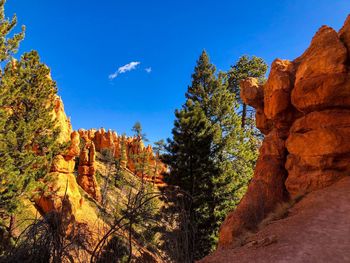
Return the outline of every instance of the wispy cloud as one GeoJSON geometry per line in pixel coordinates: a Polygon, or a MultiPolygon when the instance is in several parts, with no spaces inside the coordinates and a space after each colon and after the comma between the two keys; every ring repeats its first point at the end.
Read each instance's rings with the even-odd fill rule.
{"type": "Polygon", "coordinates": [[[152,68],[150,67],[146,68],[145,67],[145,71],[148,73],[151,73],[152,72],[152,68]]]}
{"type": "Polygon", "coordinates": [[[135,61],[137,62],[132,61],[134,62],[131,62],[125,65],[118,68],[117,71],[109,75],[109,79],[112,80],[116,78],[119,74],[122,74],[132,70],[135,70],[136,68],[141,62],[135,61]]]}

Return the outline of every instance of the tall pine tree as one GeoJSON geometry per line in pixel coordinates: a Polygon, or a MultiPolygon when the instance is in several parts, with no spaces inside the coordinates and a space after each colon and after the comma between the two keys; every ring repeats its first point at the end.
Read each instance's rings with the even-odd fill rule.
{"type": "Polygon", "coordinates": [[[192,223],[195,229],[194,240],[191,244],[195,260],[201,258],[213,250],[217,242],[218,229],[228,211],[233,209],[240,199],[252,173],[252,165],[255,159],[255,154],[251,152],[251,141],[245,139],[246,135],[241,126],[241,119],[237,112],[239,105],[234,94],[229,89],[226,74],[220,72],[216,74],[215,68],[210,62],[208,56],[204,50],[197,62],[191,83],[186,94],[186,102],[181,109],[175,112],[176,119],[172,133],[174,138],[169,141],[167,148],[168,152],[163,160],[170,165],[171,171],[168,179],[170,183],[177,185],[190,194],[194,200],[190,211],[192,223]]]}
{"type": "MultiPolygon", "coordinates": [[[[23,25],[21,33],[14,34],[13,31],[17,24],[17,17],[13,16],[11,20],[7,19],[5,13],[5,0],[0,0],[0,84],[4,74],[3,67],[12,59],[14,54],[17,53],[20,42],[24,39],[24,31],[25,29],[23,25]]],[[[6,182],[3,177],[4,174],[14,174],[15,169],[13,161],[11,158],[6,158],[4,150],[5,150],[6,146],[4,142],[7,134],[4,131],[6,124],[8,112],[9,109],[6,108],[4,104],[6,101],[6,96],[4,96],[5,89],[0,85],[0,192],[7,186],[5,184],[6,182]]],[[[8,203],[3,203],[0,199],[0,228],[3,224],[3,220],[6,216],[9,209],[8,203]]]]}
{"type": "Polygon", "coordinates": [[[30,188],[35,186],[36,180],[44,176],[50,169],[52,157],[58,152],[60,147],[57,143],[57,139],[59,132],[58,127],[55,127],[53,116],[55,98],[57,90],[55,82],[51,80],[49,67],[40,62],[38,53],[35,51],[23,55],[19,61],[13,60],[7,64],[2,75],[0,86],[0,92],[2,115],[2,125],[0,133],[0,176],[1,180],[0,189],[0,211],[6,214],[13,213],[20,202],[19,199],[25,195],[30,196],[30,188]]]}

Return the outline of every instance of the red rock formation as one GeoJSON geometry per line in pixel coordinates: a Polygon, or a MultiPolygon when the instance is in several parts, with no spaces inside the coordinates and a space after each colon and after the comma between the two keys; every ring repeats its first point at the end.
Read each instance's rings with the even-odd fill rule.
{"type": "Polygon", "coordinates": [[[85,144],[80,153],[79,159],[78,174],[77,180],[78,184],[82,187],[84,191],[90,195],[99,202],[101,201],[100,187],[97,183],[95,176],[95,147],[94,143],[86,137],[84,137],[85,144]]]}
{"type": "Polygon", "coordinates": [[[116,132],[109,130],[107,132],[103,129],[96,130],[92,129],[87,131],[82,129],[78,131],[81,137],[92,141],[95,145],[97,152],[103,153],[109,150],[116,159],[120,160],[122,168],[131,170],[130,171],[146,181],[153,183],[159,187],[165,186],[163,175],[166,172],[167,168],[159,159],[156,155],[155,157],[151,145],[145,147],[141,138],[137,137],[118,136],[116,132]]]}
{"type": "Polygon", "coordinates": [[[79,147],[80,140],[78,132],[72,132],[71,124],[64,111],[63,103],[58,96],[56,99],[56,105],[53,116],[56,121],[56,125],[61,129],[58,140],[62,143],[69,143],[70,145],[67,150],[63,153],[54,157],[50,173],[44,178],[48,189],[43,195],[36,199],[36,203],[41,210],[46,213],[53,210],[58,211],[62,208],[62,204],[64,197],[68,203],[69,202],[70,213],[74,214],[77,209],[80,208],[80,202],[81,198],[74,174],[74,167],[75,163],[74,158],[79,155],[80,150],[79,147]]]}
{"type": "Polygon", "coordinates": [[[235,211],[230,213],[221,227],[219,245],[222,248],[234,246],[243,232],[256,230],[257,225],[280,203],[328,186],[334,183],[341,178],[350,174],[350,73],[349,68],[350,48],[350,15],[339,33],[331,28],[324,26],[316,33],[309,47],[302,56],[293,61],[281,60],[277,59],[273,62],[268,80],[265,85],[261,86],[253,79],[244,80],[241,84],[241,96],[244,102],[256,108],[257,127],[266,135],[261,148],[254,175],[246,194],[235,211]]]}

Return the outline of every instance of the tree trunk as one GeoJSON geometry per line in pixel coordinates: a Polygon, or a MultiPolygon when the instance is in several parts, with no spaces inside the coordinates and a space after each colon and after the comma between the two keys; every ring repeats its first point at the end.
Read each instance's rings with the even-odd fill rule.
{"type": "Polygon", "coordinates": [[[247,109],[247,105],[245,104],[243,104],[242,114],[241,125],[242,128],[245,128],[246,119],[247,109]]]}
{"type": "Polygon", "coordinates": [[[10,220],[8,230],[9,235],[12,237],[16,236],[15,235],[16,221],[16,216],[13,214],[10,215],[10,220]]]}
{"type": "Polygon", "coordinates": [[[131,219],[130,218],[129,229],[129,241],[128,239],[129,243],[129,254],[127,262],[131,262],[132,258],[132,224],[133,224],[131,219]]]}

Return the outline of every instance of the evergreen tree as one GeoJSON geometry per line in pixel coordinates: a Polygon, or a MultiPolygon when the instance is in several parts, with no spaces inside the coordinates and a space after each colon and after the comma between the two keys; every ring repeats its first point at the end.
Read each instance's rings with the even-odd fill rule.
{"type": "Polygon", "coordinates": [[[123,174],[123,170],[126,168],[127,164],[126,142],[126,136],[124,133],[121,137],[120,146],[120,155],[114,160],[115,166],[116,172],[115,170],[114,183],[115,187],[118,187],[118,183],[122,181],[123,174]]]}
{"type": "MultiPolygon", "coordinates": [[[[12,32],[17,24],[17,17],[14,15],[11,20],[7,19],[5,15],[5,0],[1,0],[0,3],[0,67],[1,65],[0,73],[1,77],[0,78],[0,163],[0,193],[2,192],[4,187],[6,187],[5,182],[3,175],[7,173],[13,175],[17,172],[12,159],[8,157],[5,157],[5,153],[4,151],[6,147],[4,141],[7,135],[4,131],[6,124],[9,109],[5,107],[5,104],[8,96],[5,96],[6,90],[2,83],[4,72],[1,68],[5,65],[12,59],[14,54],[17,53],[18,48],[21,41],[24,37],[24,27],[22,27],[22,33],[14,34],[11,38],[9,35],[13,34],[12,32]]],[[[3,218],[4,208],[6,212],[11,207],[13,205],[9,205],[6,201],[6,205],[1,199],[0,201],[0,218],[3,218]]],[[[16,96],[13,93],[12,96],[16,96]]]]}
{"type": "Polygon", "coordinates": [[[229,88],[236,96],[237,102],[238,100],[242,107],[241,120],[241,126],[244,128],[247,122],[247,113],[248,109],[247,105],[243,103],[240,97],[240,89],[239,85],[240,81],[245,79],[249,77],[253,77],[258,79],[261,83],[265,81],[265,75],[268,68],[267,64],[265,63],[263,59],[255,56],[250,57],[245,55],[240,57],[236,64],[232,66],[228,73],[228,82],[229,88]]]}
{"type": "MultiPolygon", "coordinates": [[[[14,54],[17,53],[19,45],[24,36],[25,27],[22,25],[22,32],[15,34],[12,32],[17,24],[17,17],[14,15],[11,20],[7,19],[5,15],[5,0],[0,0],[0,163],[0,195],[1,195],[4,190],[6,182],[4,179],[3,174],[15,175],[16,170],[12,158],[4,157],[5,153],[3,151],[6,147],[4,144],[4,139],[6,139],[6,134],[3,132],[6,126],[6,124],[8,109],[4,105],[6,98],[3,94],[5,91],[1,84],[4,73],[2,69],[13,57],[14,54]]],[[[2,201],[0,196],[0,229],[4,226],[4,221],[9,213],[13,210],[13,205],[15,202],[2,201]]],[[[14,217],[11,218],[7,231],[11,234],[14,223],[14,217]]],[[[2,236],[3,240],[2,244],[6,244],[4,236],[2,236]]],[[[3,248],[0,247],[0,255],[3,248]]]]}
{"type": "Polygon", "coordinates": [[[5,15],[5,11],[4,8],[6,0],[0,0],[0,64],[8,62],[17,51],[20,43],[23,40],[24,36],[25,27],[23,25],[22,28],[22,32],[15,34],[11,37],[9,37],[10,33],[11,35],[13,30],[16,26],[17,24],[17,17],[14,15],[11,20],[7,19],[5,15]]]}
{"type": "Polygon", "coordinates": [[[208,238],[212,229],[210,223],[210,211],[209,213],[207,198],[212,194],[208,192],[212,190],[210,177],[213,172],[214,166],[210,156],[210,152],[212,137],[208,121],[203,111],[198,102],[194,103],[189,99],[181,110],[177,110],[175,114],[176,118],[173,130],[173,138],[167,147],[169,153],[164,156],[164,161],[170,166],[171,172],[167,179],[170,184],[180,186],[182,190],[188,192],[192,197],[192,204],[189,211],[191,224],[195,230],[193,241],[186,244],[190,247],[185,250],[191,252],[193,258],[198,259],[207,254],[209,251],[208,245],[210,246],[208,238]]]}
{"type": "Polygon", "coordinates": [[[36,186],[34,182],[38,179],[43,177],[50,169],[52,157],[60,150],[57,141],[59,131],[54,124],[53,115],[55,98],[57,90],[55,82],[51,80],[49,68],[40,62],[39,55],[34,51],[23,55],[19,61],[14,60],[5,67],[0,84],[1,111],[2,115],[1,121],[2,125],[0,133],[0,176],[1,180],[0,189],[0,211],[6,214],[13,213],[18,205],[19,198],[30,191],[31,186],[36,186]]]}
{"type": "Polygon", "coordinates": [[[152,148],[155,154],[155,166],[153,171],[152,172],[152,179],[154,185],[155,183],[156,175],[158,174],[159,164],[161,160],[161,157],[164,152],[165,148],[165,142],[162,138],[161,140],[154,142],[154,146],[152,148]]]}
{"type": "Polygon", "coordinates": [[[119,165],[118,161],[114,156],[114,148],[112,149],[107,149],[102,149],[101,153],[103,157],[106,167],[107,173],[104,179],[103,185],[101,189],[101,204],[103,207],[107,206],[107,196],[109,191],[110,185],[111,180],[112,182],[112,177],[116,182],[115,178],[117,177],[117,172],[119,172],[119,165]]]}
{"type": "Polygon", "coordinates": [[[212,236],[212,243],[217,243],[217,232],[219,227],[229,211],[233,209],[240,200],[251,177],[257,154],[257,151],[252,146],[253,141],[246,139],[249,135],[247,131],[241,127],[241,121],[240,117],[237,113],[239,105],[233,93],[229,91],[225,74],[220,73],[214,87],[214,91],[210,101],[211,114],[210,116],[213,134],[212,151],[212,158],[217,169],[217,174],[212,176],[213,192],[212,203],[214,204],[212,208],[214,229],[212,236]]]}
{"type": "Polygon", "coordinates": [[[138,121],[133,125],[132,130],[134,132],[134,136],[139,138],[143,140],[144,141],[148,141],[147,137],[146,139],[146,134],[141,132],[143,131],[143,129],[141,123],[138,121]]]}
{"type": "Polygon", "coordinates": [[[136,174],[141,176],[142,182],[143,184],[144,182],[144,176],[151,173],[150,171],[149,160],[149,156],[147,152],[143,150],[144,146],[143,143],[144,141],[148,141],[144,132],[143,134],[143,130],[140,122],[137,121],[132,128],[132,130],[136,139],[135,143],[137,144],[137,152],[132,154],[131,159],[132,157],[135,167],[135,172],[136,174]]]}
{"type": "Polygon", "coordinates": [[[165,142],[162,138],[161,140],[154,142],[154,146],[153,149],[156,154],[160,155],[164,152],[165,142]]]}
{"type": "Polygon", "coordinates": [[[255,154],[250,152],[251,142],[245,139],[247,135],[241,125],[241,118],[236,112],[239,106],[235,96],[229,89],[226,75],[220,72],[216,76],[215,67],[210,63],[207,53],[203,52],[197,62],[192,79],[192,83],[186,94],[187,99],[181,110],[175,112],[176,118],[172,132],[174,138],[169,141],[167,148],[168,153],[164,156],[164,161],[170,165],[171,171],[167,180],[172,184],[178,185],[192,196],[193,200],[190,213],[192,222],[195,228],[195,236],[192,249],[194,253],[194,259],[202,258],[215,248],[219,227],[229,210],[233,209],[240,199],[252,173],[252,164],[255,160],[255,154]]]}

